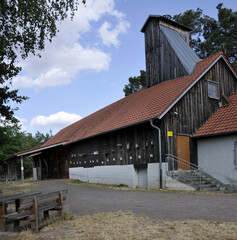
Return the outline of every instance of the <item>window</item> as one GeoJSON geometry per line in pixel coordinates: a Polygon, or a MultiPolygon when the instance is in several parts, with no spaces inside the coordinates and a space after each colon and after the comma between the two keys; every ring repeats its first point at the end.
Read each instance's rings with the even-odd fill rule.
{"type": "Polygon", "coordinates": [[[208,80],[208,97],[216,99],[219,99],[219,83],[214,81],[208,80]]]}

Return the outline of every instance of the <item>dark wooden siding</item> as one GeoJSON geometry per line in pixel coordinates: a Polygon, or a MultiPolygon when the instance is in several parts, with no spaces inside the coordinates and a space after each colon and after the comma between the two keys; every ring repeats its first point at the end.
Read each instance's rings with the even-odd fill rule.
{"type": "Polygon", "coordinates": [[[150,87],[162,82],[168,80],[187,75],[187,71],[186,71],[175,53],[163,33],[160,29],[160,25],[159,21],[151,20],[147,26],[145,33],[145,41],[146,63],[147,87],[150,87]]]}
{"type": "Polygon", "coordinates": [[[91,138],[87,140],[81,141],[75,144],[70,147],[70,167],[89,167],[107,165],[120,165],[133,164],[137,166],[158,161],[158,138],[157,131],[151,127],[149,122],[141,124],[110,133],[101,135],[97,137],[91,138]]]}
{"type": "MultiPolygon", "coordinates": [[[[219,87],[220,95],[224,94],[227,98],[232,92],[237,92],[237,81],[233,74],[227,66],[223,59],[220,59],[190,90],[164,117],[161,122],[161,127],[163,134],[163,144],[162,148],[164,153],[169,153],[177,155],[176,135],[187,135],[191,136],[218,110],[221,99],[219,100],[208,97],[208,80],[215,81],[219,83],[219,87]],[[167,137],[167,130],[173,131],[174,135],[173,137],[167,137]],[[173,115],[174,111],[178,113],[178,115],[173,115]]],[[[195,141],[191,139],[190,146],[191,158],[191,162],[198,163],[195,155],[195,141]]]]}
{"type": "MultiPolygon", "coordinates": [[[[136,166],[154,162],[159,162],[158,155],[158,134],[156,129],[152,128],[149,122],[119,130],[82,141],[70,146],[70,167],[89,167],[107,165],[114,165],[133,164],[136,166]]],[[[177,102],[177,104],[159,121],[155,121],[156,125],[161,128],[162,138],[162,158],[164,161],[164,155],[168,153],[177,155],[176,135],[186,135],[191,136],[218,110],[220,100],[208,98],[208,80],[219,82],[220,92],[228,97],[231,92],[237,91],[237,82],[235,77],[222,58],[177,102]],[[167,137],[167,131],[173,131],[173,137],[167,137]],[[173,114],[175,112],[179,113],[177,115],[173,114]]],[[[191,162],[197,163],[196,156],[196,145],[195,140],[190,139],[190,144],[191,162]]]]}

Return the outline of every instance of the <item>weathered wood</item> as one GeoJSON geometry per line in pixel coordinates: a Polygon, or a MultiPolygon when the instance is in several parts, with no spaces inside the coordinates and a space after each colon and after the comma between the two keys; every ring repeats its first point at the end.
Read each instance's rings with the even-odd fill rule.
{"type": "MultiPolygon", "coordinates": [[[[162,119],[153,122],[161,128],[162,136],[162,158],[164,162],[164,155],[168,153],[177,155],[177,150],[176,135],[188,135],[191,137],[219,108],[219,100],[208,97],[208,79],[219,83],[220,93],[228,97],[233,92],[237,91],[237,82],[235,77],[222,58],[186,93],[162,119]],[[173,137],[167,137],[167,131],[173,131],[173,137]],[[178,113],[177,116],[174,112],[178,113]]],[[[158,157],[158,148],[157,131],[151,127],[149,122],[140,124],[102,135],[86,140],[78,142],[70,147],[70,167],[89,167],[109,165],[121,165],[131,164],[140,165],[148,163],[159,162],[158,157]],[[99,151],[98,155],[91,155],[92,151],[99,151]]],[[[190,140],[191,163],[197,163],[196,152],[196,146],[195,141],[190,140]]]]}
{"type": "MultiPolygon", "coordinates": [[[[228,97],[232,92],[237,92],[237,82],[235,77],[226,64],[223,59],[220,59],[192,88],[163,118],[160,125],[163,133],[162,142],[162,152],[177,155],[177,145],[175,137],[169,139],[169,144],[173,143],[172,144],[174,148],[171,152],[168,146],[167,135],[167,129],[172,129],[174,136],[179,135],[188,135],[191,137],[219,108],[219,103],[222,99],[213,99],[208,96],[208,80],[215,81],[219,83],[219,88],[220,94],[223,94],[228,97]],[[175,116],[171,114],[176,111],[179,114],[175,116]]],[[[196,147],[196,142],[190,139],[190,143],[191,163],[197,164],[196,147]]],[[[164,160],[164,154],[163,157],[164,160]]]]}
{"type": "MultiPolygon", "coordinates": [[[[147,87],[153,86],[167,80],[174,79],[178,77],[184,76],[188,75],[188,74],[184,67],[170,45],[170,44],[160,28],[160,25],[165,25],[170,28],[174,29],[175,26],[165,24],[159,19],[152,19],[146,26],[145,33],[145,43],[146,63],[146,67],[147,87]]],[[[175,28],[176,32],[178,30],[179,33],[184,36],[188,35],[188,31],[183,31],[185,30],[175,28]]],[[[187,37],[184,39],[188,39],[187,37]]]]}
{"type": "Polygon", "coordinates": [[[39,223],[39,215],[42,211],[45,219],[49,217],[49,211],[54,210],[58,211],[58,216],[62,217],[63,215],[62,210],[63,212],[63,204],[66,199],[66,195],[68,191],[69,190],[64,190],[60,191],[38,195],[34,195],[19,199],[19,204],[18,211],[10,214],[6,214],[2,216],[3,221],[4,220],[10,220],[14,222],[14,231],[18,230],[20,224],[20,220],[22,220],[26,219],[31,222],[31,228],[37,232],[39,231],[40,224],[39,223]]]}

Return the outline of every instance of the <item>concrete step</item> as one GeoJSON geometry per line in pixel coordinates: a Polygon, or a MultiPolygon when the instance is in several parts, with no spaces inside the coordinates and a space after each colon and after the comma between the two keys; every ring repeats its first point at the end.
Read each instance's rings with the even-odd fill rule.
{"type": "Polygon", "coordinates": [[[215,182],[211,177],[204,174],[203,172],[201,173],[196,170],[183,170],[179,169],[179,170],[173,172],[172,171],[170,175],[171,177],[173,173],[173,178],[181,182],[191,186],[197,189],[199,189],[200,187],[200,183],[201,183],[201,190],[208,191],[219,191],[220,189],[222,190],[226,189],[220,184],[215,182]],[[201,182],[200,181],[201,178],[201,182]]]}

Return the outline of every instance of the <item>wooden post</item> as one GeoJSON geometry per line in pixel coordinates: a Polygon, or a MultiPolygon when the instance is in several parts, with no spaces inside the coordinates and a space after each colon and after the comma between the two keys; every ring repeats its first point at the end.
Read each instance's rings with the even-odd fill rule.
{"type": "Polygon", "coordinates": [[[34,198],[33,203],[34,201],[33,206],[32,213],[35,214],[35,219],[33,227],[35,228],[35,232],[38,233],[39,229],[39,223],[38,208],[38,204],[37,199],[34,195],[33,200],[34,198]]]}
{"type": "MultiPolygon", "coordinates": [[[[5,219],[4,219],[1,217],[0,218],[0,231],[5,232],[6,230],[5,219]]],[[[0,216],[3,216],[5,213],[6,215],[6,211],[5,204],[4,202],[1,206],[0,204],[0,216]]]]}
{"type": "Polygon", "coordinates": [[[23,157],[21,157],[21,175],[22,183],[24,183],[24,168],[23,157]]]}
{"type": "Polygon", "coordinates": [[[39,159],[39,179],[41,182],[42,178],[42,167],[41,156],[39,159]]]}
{"type": "Polygon", "coordinates": [[[61,190],[59,193],[58,208],[59,208],[58,213],[58,217],[59,215],[62,220],[63,216],[63,193],[61,190]]]}
{"type": "Polygon", "coordinates": [[[14,164],[15,174],[15,182],[17,182],[17,160],[15,160],[15,166],[14,164]]]}

